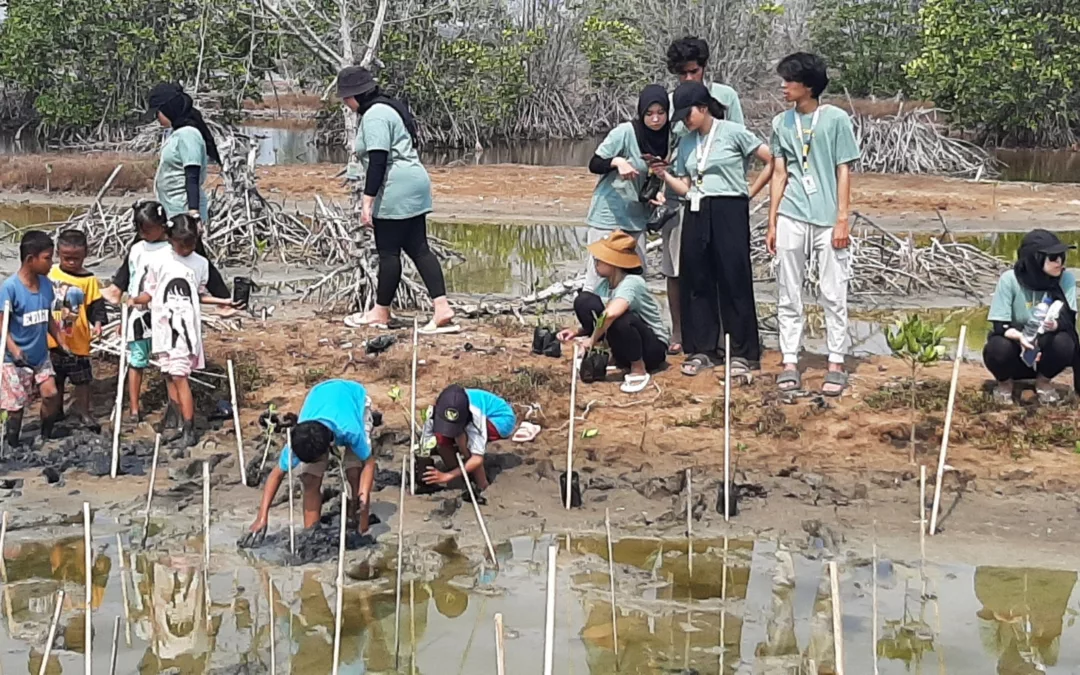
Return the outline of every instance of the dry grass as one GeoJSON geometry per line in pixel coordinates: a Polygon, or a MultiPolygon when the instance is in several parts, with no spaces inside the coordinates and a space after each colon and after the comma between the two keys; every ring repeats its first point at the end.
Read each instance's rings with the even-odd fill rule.
{"type": "Polygon", "coordinates": [[[157,166],[157,159],[152,155],[112,153],[89,153],[85,154],[42,155],[14,155],[0,159],[0,190],[13,191],[44,191],[48,185],[50,191],[86,194],[95,194],[103,185],[118,164],[123,164],[123,168],[114,181],[112,187],[113,191],[144,191],[152,188],[154,174],[157,166]]]}
{"type": "Polygon", "coordinates": [[[318,110],[324,106],[319,96],[314,94],[298,93],[278,93],[276,97],[272,91],[263,94],[262,101],[245,100],[243,106],[245,110],[277,110],[279,106],[283,110],[318,110]]]}

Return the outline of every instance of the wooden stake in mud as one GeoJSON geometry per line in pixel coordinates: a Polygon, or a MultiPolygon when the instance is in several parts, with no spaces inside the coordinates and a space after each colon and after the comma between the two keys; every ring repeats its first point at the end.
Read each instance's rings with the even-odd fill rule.
{"type": "Polygon", "coordinates": [[[499,566],[486,526],[482,513],[476,499],[476,495],[472,487],[472,483],[466,470],[460,454],[455,454],[472,503],[475,515],[485,541],[486,546],[491,560],[497,570],[499,566]]]}
{"type": "Polygon", "coordinates": [[[578,357],[580,347],[575,342],[571,372],[570,416],[569,421],[566,477],[565,494],[565,507],[568,511],[571,507],[573,468],[573,449],[575,438],[576,404],[576,385],[578,378],[579,361],[578,357]]]}
{"type": "Polygon", "coordinates": [[[410,435],[409,458],[410,494],[415,495],[416,486],[415,479],[416,426],[416,419],[417,397],[416,393],[418,360],[418,317],[414,315],[414,322],[413,331],[410,398],[410,435]]]}
{"type": "Polygon", "coordinates": [[[91,517],[90,506],[88,502],[84,502],[83,506],[84,528],[84,550],[85,582],[84,651],[85,675],[91,675],[92,669],[92,561],[91,538],[91,517]]]}
{"type": "MultiPolygon", "coordinates": [[[[3,323],[0,329],[0,344],[2,344],[2,358],[0,358],[0,364],[6,362],[7,350],[7,341],[9,333],[9,317],[11,309],[10,301],[5,301],[3,312],[3,323]]],[[[3,414],[4,419],[2,427],[0,431],[0,458],[4,457],[7,432],[7,415],[3,414]]]]}
{"type": "Polygon", "coordinates": [[[113,441],[111,471],[111,478],[115,479],[118,475],[120,434],[123,416],[123,399],[126,380],[127,352],[127,343],[128,307],[126,303],[121,303],[120,343],[119,366],[118,373],[116,399],[113,424],[113,441]]]}
{"type": "Polygon", "coordinates": [[[497,613],[494,615],[495,635],[496,659],[497,675],[505,675],[505,637],[503,619],[502,613],[497,613]]]}
{"type": "Polygon", "coordinates": [[[618,669],[618,662],[619,654],[617,620],[616,591],[614,566],[613,545],[610,522],[610,511],[606,507],[605,512],[605,527],[606,533],[609,568],[610,600],[611,598],[613,642],[616,672],[618,669]]]}
{"type": "Polygon", "coordinates": [[[0,575],[6,583],[7,579],[6,564],[4,554],[4,549],[8,524],[8,513],[5,509],[0,517],[0,575]]]}
{"type": "Polygon", "coordinates": [[[831,560],[828,564],[830,577],[832,604],[834,643],[834,658],[835,664],[834,669],[836,675],[844,675],[844,661],[841,601],[839,590],[837,562],[831,560]]]}
{"type": "Polygon", "coordinates": [[[688,573],[692,578],[693,568],[693,555],[692,524],[692,510],[693,512],[692,499],[691,470],[687,468],[685,472],[687,502],[686,511],[686,526],[688,550],[688,573]]]}
{"type": "Polygon", "coordinates": [[[230,358],[227,362],[227,367],[230,386],[231,405],[233,414],[234,428],[236,437],[238,458],[242,484],[246,487],[248,485],[246,471],[246,467],[241,430],[240,416],[237,397],[233,362],[230,358]]]}
{"type": "Polygon", "coordinates": [[[555,607],[556,561],[557,560],[558,544],[554,541],[548,548],[545,629],[545,639],[543,675],[552,675],[553,671],[554,641],[555,607]]]}
{"type": "Polygon", "coordinates": [[[155,435],[155,443],[149,481],[146,507],[144,517],[144,523],[141,541],[141,546],[145,548],[148,532],[152,500],[156,478],[156,470],[161,440],[161,433],[155,435]]]}
{"type": "Polygon", "coordinates": [[[61,588],[57,593],[53,617],[50,626],[48,636],[39,670],[37,675],[45,675],[48,661],[56,635],[57,628],[62,611],[65,593],[61,588]]]}
{"type": "Polygon", "coordinates": [[[208,571],[210,564],[210,469],[209,462],[203,461],[203,518],[204,568],[208,571]]]}
{"type": "Polygon", "coordinates": [[[129,600],[127,589],[127,568],[121,534],[117,532],[116,537],[120,570],[120,578],[125,625],[125,645],[131,646],[131,638],[129,600]]]}
{"type": "Polygon", "coordinates": [[[335,632],[332,667],[332,675],[338,675],[341,649],[341,637],[343,614],[344,561],[346,546],[347,498],[343,490],[341,500],[340,525],[338,565],[336,581],[336,590],[335,632]]]}
{"type": "Polygon", "coordinates": [[[966,338],[967,326],[962,324],[959,334],[953,368],[941,446],[938,461],[934,498],[931,516],[929,533],[932,537],[936,533],[944,471],[945,467],[947,450],[958,383],[959,372],[966,338]]]}
{"type": "Polygon", "coordinates": [[[267,430],[267,440],[259,467],[259,473],[261,474],[265,466],[268,456],[269,450],[273,440],[273,436],[276,430],[273,422],[269,422],[267,430]]]}
{"type": "Polygon", "coordinates": [[[920,496],[919,500],[920,534],[920,571],[922,575],[925,566],[926,534],[926,529],[927,525],[926,518],[926,509],[925,505],[926,499],[926,485],[927,473],[925,465],[920,465],[920,496]]]}
{"type": "Polygon", "coordinates": [[[730,335],[725,333],[725,363],[724,390],[725,394],[724,403],[724,512],[725,523],[730,520],[731,489],[730,472],[730,400],[731,396],[730,357],[730,335]]]}
{"type": "Polygon", "coordinates": [[[875,519],[873,530],[874,530],[872,546],[872,654],[874,675],[878,675],[879,671],[876,647],[878,640],[878,556],[876,534],[876,521],[875,519]]]}
{"type": "Polygon", "coordinates": [[[289,538],[290,554],[295,556],[295,527],[294,504],[294,490],[292,460],[291,435],[291,428],[286,430],[287,438],[287,444],[290,455],[287,463],[288,469],[288,490],[289,512],[289,538]]]}
{"type": "Polygon", "coordinates": [[[122,617],[118,616],[114,618],[114,626],[112,646],[110,660],[109,675],[115,675],[117,661],[119,642],[119,633],[121,618],[122,617]]]}
{"type": "Polygon", "coordinates": [[[725,673],[725,668],[726,644],[725,640],[726,630],[726,597],[728,570],[727,560],[729,545],[729,539],[725,535],[724,540],[722,563],[721,596],[720,631],[719,658],[719,673],[725,673]]]}
{"type": "Polygon", "coordinates": [[[270,644],[270,663],[271,675],[276,675],[276,646],[275,623],[274,592],[272,577],[268,571],[267,582],[269,602],[269,622],[270,644]]]}
{"type": "Polygon", "coordinates": [[[394,647],[395,671],[399,670],[400,632],[400,626],[402,591],[403,554],[405,533],[404,524],[404,512],[406,488],[406,474],[409,464],[409,457],[414,454],[410,451],[402,460],[402,475],[400,489],[398,523],[398,543],[396,585],[395,606],[395,633],[394,647]]]}

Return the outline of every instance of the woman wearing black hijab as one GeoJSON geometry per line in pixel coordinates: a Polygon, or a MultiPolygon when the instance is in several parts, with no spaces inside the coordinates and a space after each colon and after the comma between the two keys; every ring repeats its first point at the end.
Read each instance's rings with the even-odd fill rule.
{"type": "Polygon", "coordinates": [[[1076,277],[1065,267],[1067,251],[1076,248],[1062,242],[1055,234],[1039,228],[1027,234],[1022,240],[1014,267],[1001,275],[992,299],[988,316],[992,329],[983,352],[984,362],[997,381],[995,400],[1006,405],[1014,400],[1013,380],[1034,379],[1039,400],[1044,404],[1055,403],[1059,398],[1050,381],[1068,366],[1073,366],[1074,388],[1080,393],[1080,351],[1076,325],[1077,309],[1076,277]],[[1030,344],[1023,336],[1023,330],[1038,305],[1046,300],[1061,302],[1061,310],[1056,320],[1050,319],[1044,322],[1042,332],[1030,344]],[[1031,347],[1039,349],[1038,361],[1033,368],[1022,360],[1023,349],[1031,347]]]}
{"type": "MultiPolygon", "coordinates": [[[[589,164],[590,171],[600,177],[594,189],[586,221],[588,227],[587,244],[595,243],[618,228],[637,239],[639,257],[645,261],[644,249],[646,226],[655,203],[656,191],[644,192],[650,180],[649,163],[654,158],[661,161],[668,157],[670,133],[669,116],[670,99],[664,86],[653,84],[644,88],[639,95],[636,120],[615,126],[599,146],[589,164]]],[[[586,264],[586,291],[593,291],[600,280],[589,255],[586,264]]],[[[654,178],[652,188],[662,187],[662,183],[654,178]]]]}
{"type": "MultiPolygon", "coordinates": [[[[199,110],[194,107],[192,98],[176,83],[159,83],[150,91],[148,105],[162,126],[172,130],[160,149],[159,163],[155,178],[155,193],[169,219],[184,213],[201,220],[201,232],[208,226],[208,198],[203,188],[209,161],[221,164],[216,143],[199,110]]],[[[207,289],[214,297],[227,298],[231,294],[220,274],[211,261],[207,289]]],[[[210,261],[200,236],[195,251],[210,261]]],[[[127,270],[126,261],[120,270],[127,270]]]]}

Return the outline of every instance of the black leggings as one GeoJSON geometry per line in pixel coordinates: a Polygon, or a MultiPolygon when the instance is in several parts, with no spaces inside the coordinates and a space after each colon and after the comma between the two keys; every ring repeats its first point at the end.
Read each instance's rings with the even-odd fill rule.
{"type": "Polygon", "coordinates": [[[1021,359],[1021,346],[1017,341],[1011,340],[1002,335],[991,335],[988,339],[983,351],[984,363],[997,381],[1032,379],[1039,375],[1052,379],[1072,364],[1077,345],[1072,336],[1063,331],[1041,334],[1037,339],[1040,349],[1041,357],[1034,370],[1028,367],[1021,359]]]}
{"type": "Polygon", "coordinates": [[[402,220],[374,219],[373,223],[376,247],[379,255],[379,265],[377,299],[377,304],[386,308],[392,304],[400,282],[402,272],[401,255],[402,250],[411,258],[427,288],[430,298],[435,299],[446,295],[444,278],[438,260],[428,246],[426,227],[426,214],[402,220]]]}
{"type": "MultiPolygon", "coordinates": [[[[653,371],[666,361],[667,346],[655,334],[645,321],[631,311],[627,311],[608,325],[604,338],[607,342],[615,364],[624,367],[643,359],[647,370],[653,371]]],[[[574,312],[585,334],[591,335],[595,328],[595,321],[605,310],[605,305],[602,299],[594,293],[583,291],[574,300],[574,312]]]]}

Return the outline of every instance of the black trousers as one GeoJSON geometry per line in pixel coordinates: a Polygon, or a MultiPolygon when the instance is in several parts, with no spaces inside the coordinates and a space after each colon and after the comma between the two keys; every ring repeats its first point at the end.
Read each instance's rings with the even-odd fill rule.
{"type": "MultiPolygon", "coordinates": [[[[604,336],[611,352],[614,363],[625,368],[635,361],[643,360],[647,370],[653,371],[666,361],[667,347],[642,318],[632,312],[628,311],[610,323],[604,336]]],[[[591,335],[595,328],[596,319],[605,311],[605,305],[602,299],[594,293],[583,291],[575,298],[574,305],[575,314],[585,333],[591,335]]]]}
{"type": "Polygon", "coordinates": [[[377,304],[386,307],[391,305],[396,294],[402,274],[401,253],[405,252],[414,263],[432,299],[446,296],[445,281],[438,260],[428,245],[426,227],[426,214],[402,220],[374,219],[373,223],[376,247],[379,257],[377,304]]]}
{"type": "Polygon", "coordinates": [[[687,355],[702,354],[717,356],[723,352],[723,330],[730,334],[732,356],[759,363],[761,355],[750,254],[749,201],[747,197],[708,197],[702,199],[700,210],[695,213],[686,208],[681,235],[680,270],[679,278],[683,350],[687,355]]]}
{"type": "Polygon", "coordinates": [[[1037,374],[1049,378],[1055,377],[1072,364],[1077,347],[1076,343],[1072,336],[1062,330],[1051,333],[1045,333],[1037,337],[1041,355],[1035,369],[1029,368],[1021,359],[1021,346],[1017,341],[1011,340],[1001,335],[991,335],[988,339],[983,351],[984,363],[997,381],[1034,379],[1037,374]]]}

